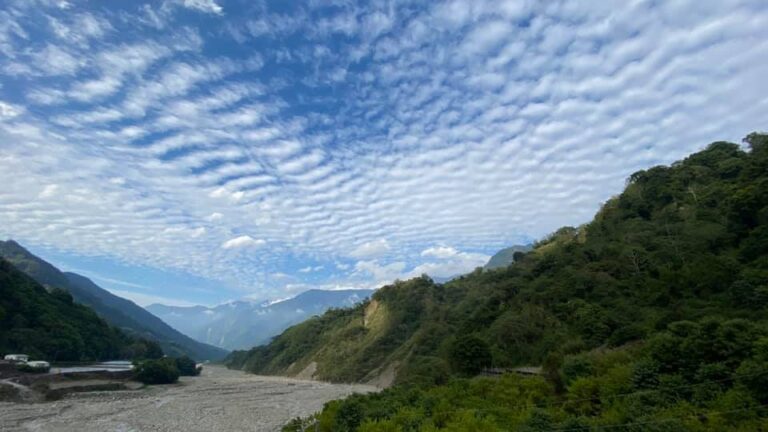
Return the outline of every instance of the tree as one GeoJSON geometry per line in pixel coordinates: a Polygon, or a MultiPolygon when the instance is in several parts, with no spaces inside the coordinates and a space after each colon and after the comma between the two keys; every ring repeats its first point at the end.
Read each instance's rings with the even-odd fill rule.
{"type": "Polygon", "coordinates": [[[134,379],[146,384],[168,384],[176,382],[180,375],[174,360],[169,358],[154,360],[146,360],[138,364],[134,370],[134,379]]]}
{"type": "Polygon", "coordinates": [[[195,376],[199,375],[199,371],[196,366],[196,362],[187,356],[183,356],[175,359],[175,364],[181,376],[195,376]]]}
{"type": "Polygon", "coordinates": [[[149,359],[161,359],[164,355],[163,351],[158,342],[145,340],[146,350],[144,354],[144,358],[149,359]]]}
{"type": "Polygon", "coordinates": [[[492,365],[492,356],[488,344],[483,340],[471,335],[467,335],[458,338],[450,347],[449,358],[450,366],[458,373],[469,376],[476,375],[484,368],[492,365]]]}

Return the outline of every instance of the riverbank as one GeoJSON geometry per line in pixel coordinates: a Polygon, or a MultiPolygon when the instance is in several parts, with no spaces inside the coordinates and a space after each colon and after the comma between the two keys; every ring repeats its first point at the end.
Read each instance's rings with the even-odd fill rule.
{"type": "Polygon", "coordinates": [[[60,401],[29,404],[0,403],[0,431],[64,431],[93,432],[116,431],[154,432],[177,431],[236,431],[271,432],[277,430],[292,418],[309,415],[321,409],[325,402],[354,393],[377,391],[373,386],[332,384],[278,377],[262,377],[214,366],[207,366],[200,377],[183,377],[178,385],[152,386],[137,390],[94,392],[68,395],[60,401]]]}

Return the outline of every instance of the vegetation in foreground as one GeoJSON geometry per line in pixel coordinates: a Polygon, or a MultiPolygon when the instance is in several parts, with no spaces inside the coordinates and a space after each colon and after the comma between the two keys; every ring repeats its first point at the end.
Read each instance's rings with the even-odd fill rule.
{"type": "Polygon", "coordinates": [[[382,288],[371,301],[352,309],[336,310],[289,329],[267,346],[232,354],[229,366],[260,373],[294,373],[317,361],[317,378],[356,382],[374,377],[389,365],[397,365],[397,385],[379,394],[353,397],[329,403],[315,418],[294,421],[286,431],[308,423],[322,431],[434,431],[568,430],[749,431],[768,430],[768,321],[768,135],[752,134],[745,139],[748,152],[733,143],[718,142],[672,166],[660,166],[632,174],[623,193],[607,202],[590,223],[578,228],[562,228],[504,269],[476,272],[441,286],[424,277],[382,288]],[[510,375],[499,378],[468,378],[487,365],[504,368],[542,364],[543,374],[532,379],[510,375]]]}

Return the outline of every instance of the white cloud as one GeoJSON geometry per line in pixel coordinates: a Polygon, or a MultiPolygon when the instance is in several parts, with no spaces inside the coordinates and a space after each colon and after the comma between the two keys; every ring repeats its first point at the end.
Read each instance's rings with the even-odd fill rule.
{"type": "Polygon", "coordinates": [[[461,50],[466,54],[474,56],[479,55],[483,55],[487,51],[494,48],[507,39],[512,32],[513,28],[508,22],[499,20],[480,24],[471,31],[465,39],[461,50]]]}
{"type": "Polygon", "coordinates": [[[432,257],[442,259],[450,258],[455,256],[459,254],[457,250],[451,247],[441,246],[436,246],[425,249],[421,252],[421,256],[426,257],[432,257]]]}
{"type": "Polygon", "coordinates": [[[320,271],[324,269],[324,266],[320,265],[321,266],[308,266],[297,270],[301,273],[305,273],[316,272],[320,271]]]}
{"type": "Polygon", "coordinates": [[[23,112],[23,108],[1,101],[0,102],[0,119],[11,118],[15,117],[23,112]]]}
{"type": "Polygon", "coordinates": [[[266,241],[262,239],[255,239],[247,235],[243,235],[238,237],[230,239],[224,242],[221,246],[224,249],[233,249],[242,248],[259,247],[265,245],[266,241]]]}
{"type": "Polygon", "coordinates": [[[204,219],[210,222],[214,222],[222,220],[224,216],[222,215],[224,214],[217,212],[213,212],[204,219]]]}
{"type": "Polygon", "coordinates": [[[375,261],[359,261],[354,265],[355,272],[371,276],[374,283],[379,284],[388,283],[403,277],[404,273],[403,272],[406,266],[405,262],[400,261],[382,265],[375,261]]]}
{"type": "Polygon", "coordinates": [[[217,14],[223,14],[223,8],[217,4],[215,0],[183,0],[183,6],[193,9],[208,13],[217,14]]]}
{"type": "MultiPolygon", "coordinates": [[[[768,89],[768,44],[764,40],[768,11],[760,2],[708,1],[696,3],[632,2],[619,9],[600,2],[447,1],[432,5],[377,7],[349,2],[329,13],[317,3],[287,6],[285,13],[247,13],[237,17],[227,8],[227,19],[179,12],[182,0],[147,6],[118,11],[106,5],[83,15],[84,4],[63,13],[48,2],[14,2],[0,7],[0,98],[0,234],[77,253],[182,271],[265,293],[283,289],[270,276],[291,258],[333,271],[295,273],[319,283],[366,287],[390,277],[408,277],[421,271],[441,276],[469,271],[485,261],[482,253],[540,236],[564,224],[575,225],[590,219],[601,202],[620,191],[628,173],[675,160],[716,139],[738,140],[749,131],[764,128],[768,89]],[[271,48],[258,56],[208,49],[230,35],[244,44],[257,37],[271,48]],[[255,233],[271,246],[249,255],[221,248],[240,233],[255,233]],[[59,185],[47,200],[36,198],[49,185],[59,185]],[[349,257],[358,262],[356,271],[347,267],[349,257]]],[[[219,3],[201,2],[196,6],[219,15],[219,3]]]]}
{"type": "Polygon", "coordinates": [[[57,193],[59,189],[59,186],[55,184],[52,184],[45,186],[43,190],[38,194],[38,198],[42,198],[42,199],[54,197],[57,193]]]}
{"type": "Polygon", "coordinates": [[[197,304],[181,299],[167,297],[131,291],[108,288],[109,291],[118,296],[125,298],[134,302],[140,306],[145,307],[154,304],[161,304],[171,306],[178,306],[182,307],[193,306],[197,306],[197,304]]]}
{"type": "Polygon", "coordinates": [[[354,249],[349,255],[354,258],[372,258],[384,255],[391,249],[390,245],[386,239],[379,239],[363,243],[354,249]]]}

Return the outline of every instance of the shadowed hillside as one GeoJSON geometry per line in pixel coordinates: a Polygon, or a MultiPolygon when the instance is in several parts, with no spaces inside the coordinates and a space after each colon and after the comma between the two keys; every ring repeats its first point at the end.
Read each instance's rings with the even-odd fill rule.
{"type": "Polygon", "coordinates": [[[198,342],[180,333],[149,312],[132,302],[117,296],[101,288],[89,279],[74,273],[63,273],[47,262],[32,254],[13,240],[0,241],[0,255],[41,284],[50,288],[58,288],[66,290],[76,302],[88,306],[109,323],[131,335],[159,342],[166,354],[176,356],[187,355],[200,360],[213,360],[223,358],[226,354],[225,350],[198,342]]]}
{"type": "Polygon", "coordinates": [[[0,257],[0,354],[17,353],[25,353],[36,359],[66,361],[120,359],[132,341],[119,331],[111,327],[88,308],[73,302],[72,296],[64,290],[57,289],[49,292],[34,280],[15,268],[7,261],[0,257]]]}

